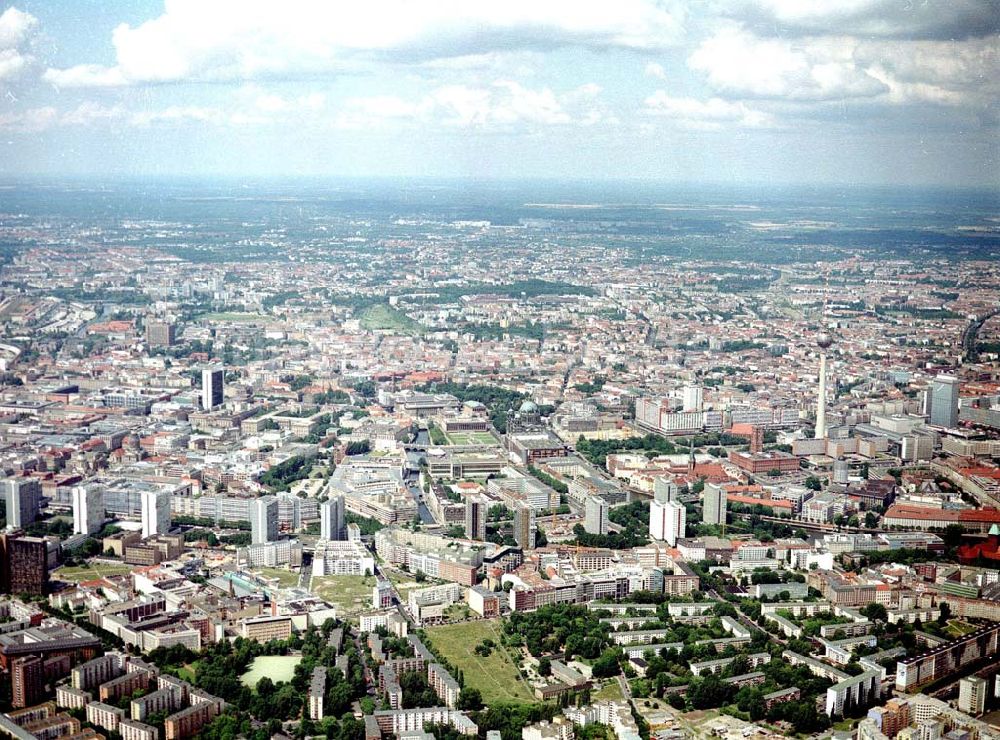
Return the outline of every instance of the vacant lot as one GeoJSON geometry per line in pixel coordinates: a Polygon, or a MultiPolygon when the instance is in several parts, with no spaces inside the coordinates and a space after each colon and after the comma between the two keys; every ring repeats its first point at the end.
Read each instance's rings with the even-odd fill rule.
{"type": "Polygon", "coordinates": [[[428,627],[426,631],[435,649],[455,667],[463,672],[466,686],[480,690],[485,704],[490,705],[497,702],[535,702],[530,688],[520,675],[516,666],[509,657],[505,649],[500,646],[499,626],[494,620],[428,627]],[[486,638],[492,639],[497,646],[488,657],[477,655],[473,650],[486,638]]]}
{"type": "Polygon", "coordinates": [[[310,590],[336,607],[338,617],[349,617],[371,610],[372,596],[372,588],[375,583],[375,577],[346,575],[344,576],[312,576],[310,590]]]}
{"type": "Polygon", "coordinates": [[[91,562],[82,566],[71,566],[63,567],[53,571],[53,578],[60,580],[78,583],[91,580],[95,580],[105,576],[123,575],[131,572],[132,567],[124,564],[96,562],[91,562]]]}
{"type": "Polygon", "coordinates": [[[277,568],[263,567],[252,571],[256,574],[266,579],[276,579],[282,588],[290,588],[296,586],[299,580],[299,573],[277,568]]]}
{"type": "Polygon", "coordinates": [[[389,330],[399,334],[417,335],[422,333],[424,327],[419,323],[396,309],[384,304],[378,304],[368,308],[360,315],[360,323],[362,328],[368,330],[389,330]]]}

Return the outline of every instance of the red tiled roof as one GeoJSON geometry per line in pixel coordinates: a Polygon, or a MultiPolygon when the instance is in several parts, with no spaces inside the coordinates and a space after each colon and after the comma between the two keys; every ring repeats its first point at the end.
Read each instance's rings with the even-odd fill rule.
{"type": "Polygon", "coordinates": [[[944,510],[940,509],[902,504],[893,504],[886,512],[885,516],[891,518],[938,520],[956,522],[981,522],[1000,523],[1000,510],[992,509],[944,510]]]}

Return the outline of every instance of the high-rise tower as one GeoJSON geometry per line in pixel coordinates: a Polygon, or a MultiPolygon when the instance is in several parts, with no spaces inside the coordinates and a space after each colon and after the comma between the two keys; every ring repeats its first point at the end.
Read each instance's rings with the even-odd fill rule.
{"type": "Polygon", "coordinates": [[[833,343],[832,337],[824,332],[817,336],[816,343],[820,350],[820,362],[815,436],[816,439],[822,439],[827,436],[826,413],[826,390],[827,358],[826,351],[833,343]]]}

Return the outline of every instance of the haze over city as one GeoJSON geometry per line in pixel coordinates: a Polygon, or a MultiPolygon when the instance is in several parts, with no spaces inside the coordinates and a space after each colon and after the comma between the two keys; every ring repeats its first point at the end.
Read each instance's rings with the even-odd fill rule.
{"type": "Polygon", "coordinates": [[[349,2],[0,0],[0,735],[21,740],[461,740],[778,740],[1000,740],[1000,197],[997,108],[1000,7],[996,0],[406,1],[349,2]]]}

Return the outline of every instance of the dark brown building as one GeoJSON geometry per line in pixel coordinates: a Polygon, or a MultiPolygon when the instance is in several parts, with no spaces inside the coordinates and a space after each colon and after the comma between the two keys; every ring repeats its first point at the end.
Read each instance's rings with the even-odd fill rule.
{"type": "Polygon", "coordinates": [[[12,705],[17,708],[32,706],[41,702],[45,693],[45,684],[43,660],[37,656],[28,656],[14,659],[11,665],[12,699],[12,705]]]}
{"type": "Polygon", "coordinates": [[[44,539],[25,536],[19,532],[0,535],[0,557],[2,564],[0,571],[0,589],[5,593],[19,594],[44,595],[48,583],[47,544],[44,539]]]}

